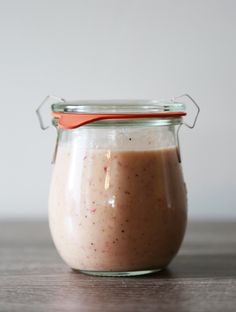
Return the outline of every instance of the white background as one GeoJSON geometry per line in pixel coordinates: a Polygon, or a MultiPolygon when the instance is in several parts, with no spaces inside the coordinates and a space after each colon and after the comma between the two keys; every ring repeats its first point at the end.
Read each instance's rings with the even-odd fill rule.
{"type": "Polygon", "coordinates": [[[0,218],[47,218],[47,199],[51,168],[50,164],[55,136],[54,129],[41,133],[34,111],[47,94],[53,94],[71,99],[136,98],[168,98],[186,92],[190,93],[201,105],[201,113],[197,127],[193,131],[181,129],[181,142],[184,174],[188,187],[190,218],[236,218],[236,121],[236,1],[224,0],[194,0],[178,1],[162,0],[39,0],[0,0],[0,117],[1,134],[0,151],[0,218]]]}

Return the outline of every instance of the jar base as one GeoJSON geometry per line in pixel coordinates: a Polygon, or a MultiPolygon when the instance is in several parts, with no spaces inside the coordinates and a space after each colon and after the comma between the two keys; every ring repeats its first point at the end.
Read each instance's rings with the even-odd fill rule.
{"type": "Polygon", "coordinates": [[[80,272],[84,274],[96,276],[109,277],[128,277],[144,275],[156,273],[161,271],[165,268],[159,268],[157,269],[142,270],[132,271],[99,271],[81,270],[76,270],[72,269],[75,271],[80,272]]]}

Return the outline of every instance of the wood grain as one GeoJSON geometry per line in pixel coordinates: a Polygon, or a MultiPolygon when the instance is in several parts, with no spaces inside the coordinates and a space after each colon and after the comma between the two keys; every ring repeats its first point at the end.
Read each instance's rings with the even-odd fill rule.
{"type": "Polygon", "coordinates": [[[0,227],[0,311],[111,311],[208,311],[236,311],[236,222],[194,222],[189,225],[184,243],[178,255],[171,264],[168,270],[149,276],[122,278],[115,278],[93,277],[71,271],[62,261],[58,255],[52,243],[47,224],[42,222],[1,222],[0,227]]]}

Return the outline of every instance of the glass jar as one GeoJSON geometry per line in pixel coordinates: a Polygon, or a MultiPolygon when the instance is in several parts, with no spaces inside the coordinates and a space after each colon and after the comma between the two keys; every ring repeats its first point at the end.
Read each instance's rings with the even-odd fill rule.
{"type": "Polygon", "coordinates": [[[53,103],[53,124],[58,128],[58,136],[49,200],[49,224],[54,243],[60,255],[71,268],[89,274],[109,276],[140,275],[158,271],[166,267],[177,253],[184,236],[187,217],[187,206],[186,189],[183,177],[178,142],[177,130],[185,114],[185,104],[173,100],[171,101],[85,101],[53,103]]]}

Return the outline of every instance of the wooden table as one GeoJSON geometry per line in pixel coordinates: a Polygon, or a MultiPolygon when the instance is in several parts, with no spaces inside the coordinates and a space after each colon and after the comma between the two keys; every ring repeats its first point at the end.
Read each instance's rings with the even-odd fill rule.
{"type": "Polygon", "coordinates": [[[122,278],[113,278],[93,277],[71,271],[62,261],[58,255],[52,243],[46,223],[28,222],[13,223],[5,222],[0,223],[0,311],[31,311],[104,311],[176,311],[219,311],[223,312],[236,311],[236,222],[224,222],[220,223],[198,222],[190,223],[187,232],[184,243],[179,254],[166,271],[149,276],[122,278]]]}

